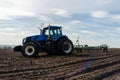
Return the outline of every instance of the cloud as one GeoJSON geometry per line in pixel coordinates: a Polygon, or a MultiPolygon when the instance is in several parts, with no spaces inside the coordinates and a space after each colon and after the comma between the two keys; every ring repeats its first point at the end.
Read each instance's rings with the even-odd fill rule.
{"type": "Polygon", "coordinates": [[[96,0],[96,5],[105,5],[109,4],[113,2],[113,0],[97,0],[99,1],[96,0]]]}
{"type": "Polygon", "coordinates": [[[13,28],[7,27],[9,28],[0,28],[0,32],[5,32],[6,31],[7,32],[16,30],[13,28]]]}
{"type": "Polygon", "coordinates": [[[118,20],[120,20],[120,14],[115,14],[117,15],[112,15],[112,18],[118,20]]]}
{"type": "Polygon", "coordinates": [[[82,21],[74,20],[69,23],[71,24],[78,24],[82,23],[82,21]]]}
{"type": "Polygon", "coordinates": [[[30,36],[35,34],[35,31],[33,30],[28,30],[24,29],[24,30],[21,28],[17,28],[13,27],[15,28],[11,28],[7,27],[9,28],[0,28],[0,44],[8,44],[12,45],[10,44],[14,45],[19,44],[17,45],[21,44],[23,38],[27,36],[30,36]]]}
{"type": "MultiPolygon", "coordinates": [[[[0,28],[0,34],[3,35],[1,34],[8,35],[13,35],[14,33],[15,37],[17,32],[17,35],[21,34],[26,35],[27,32],[31,32],[29,31],[24,29],[24,31],[22,28],[18,28],[12,27],[14,28],[7,27],[5,28],[0,28]],[[25,34],[25,32],[26,32],[26,33],[25,34]]],[[[31,33],[33,32],[32,30],[31,33]]]]}
{"type": "MultiPolygon", "coordinates": [[[[43,22],[46,23],[58,24],[63,25],[63,32],[68,36],[75,41],[76,38],[79,37],[86,43],[97,43],[97,42],[101,43],[106,41],[106,43],[111,43],[111,45],[114,45],[114,43],[119,43],[120,40],[118,39],[119,37],[118,32],[120,32],[120,30],[118,26],[120,25],[120,4],[119,6],[120,1],[118,0],[91,0],[93,1],[87,0],[51,0],[53,1],[47,0],[1,0],[0,3],[0,44],[19,44],[24,37],[36,34],[38,34],[36,30],[38,29],[35,26],[43,22]],[[110,38],[113,38],[113,41],[112,39],[110,40],[110,38]],[[110,41],[108,41],[109,38],[110,41]],[[95,40],[94,41],[94,42],[91,41],[95,40]],[[16,35],[17,33],[17,37],[16,35]]],[[[120,45],[118,44],[117,44],[118,46],[120,45]]]]}
{"type": "Polygon", "coordinates": [[[15,18],[16,17],[22,17],[20,16],[24,17],[22,16],[27,17],[31,17],[35,16],[35,13],[34,12],[29,10],[27,7],[29,6],[30,8],[30,6],[33,1],[33,0],[18,1],[14,0],[1,0],[0,3],[0,20],[11,20],[15,18]]]}
{"type": "Polygon", "coordinates": [[[86,34],[91,35],[96,35],[98,33],[91,31],[83,30],[80,32],[86,34]]]}
{"type": "MultiPolygon", "coordinates": [[[[16,16],[35,16],[35,17],[43,15],[44,16],[43,14],[52,15],[54,14],[55,15],[67,18],[72,16],[72,14],[77,13],[83,13],[81,12],[85,13],[90,11],[97,7],[97,5],[93,5],[95,4],[90,1],[85,1],[81,0],[77,1],[78,0],[73,1],[75,0],[67,1],[69,0],[65,1],[63,0],[59,1],[53,0],[54,1],[44,0],[45,1],[37,0],[27,0],[21,1],[23,0],[18,1],[14,0],[2,0],[0,6],[0,8],[2,8],[4,9],[1,11],[0,12],[1,13],[3,11],[3,13],[0,17],[0,19],[9,20],[13,19],[15,15],[16,16]],[[46,4],[49,4],[47,7],[46,4]],[[80,7],[81,6],[83,7],[80,7]],[[5,9],[5,12],[4,10],[5,9]]],[[[97,4],[108,3],[112,1],[110,0],[105,1],[103,0],[101,1],[97,0],[92,0],[97,4]]]]}
{"type": "Polygon", "coordinates": [[[70,13],[68,13],[68,11],[64,9],[59,9],[55,8],[51,11],[53,11],[53,14],[63,17],[70,17],[70,13]]]}
{"type": "Polygon", "coordinates": [[[107,23],[112,24],[110,23],[114,24],[112,23],[117,22],[119,25],[120,21],[120,13],[112,13],[105,11],[93,11],[90,13],[91,17],[92,17],[97,20],[98,20],[99,18],[100,22],[105,23],[107,23]]]}
{"type": "Polygon", "coordinates": [[[120,31],[120,27],[117,27],[116,30],[119,31],[120,31]]]}
{"type": "Polygon", "coordinates": [[[3,20],[1,19],[6,20],[11,20],[13,17],[18,16],[26,16],[30,17],[36,15],[34,13],[22,10],[23,9],[11,8],[2,8],[1,6],[0,11],[0,19],[3,20]]]}
{"type": "Polygon", "coordinates": [[[46,23],[49,23],[53,21],[52,19],[47,16],[39,16],[39,18],[38,19],[46,23]]]}
{"type": "Polygon", "coordinates": [[[107,12],[103,11],[93,11],[91,14],[92,17],[97,18],[103,18],[108,17],[109,14],[107,12]]]}

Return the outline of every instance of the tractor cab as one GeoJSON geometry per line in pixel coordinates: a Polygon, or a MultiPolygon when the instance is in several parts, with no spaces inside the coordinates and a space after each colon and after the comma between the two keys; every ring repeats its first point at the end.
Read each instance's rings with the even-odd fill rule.
{"type": "Polygon", "coordinates": [[[42,34],[47,36],[49,40],[56,41],[61,35],[62,37],[62,28],[57,26],[49,26],[45,28],[44,28],[42,32],[42,34]]]}

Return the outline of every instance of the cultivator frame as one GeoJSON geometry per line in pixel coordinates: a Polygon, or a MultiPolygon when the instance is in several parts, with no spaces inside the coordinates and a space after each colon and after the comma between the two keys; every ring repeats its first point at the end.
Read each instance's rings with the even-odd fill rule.
{"type": "Polygon", "coordinates": [[[82,53],[83,52],[87,51],[88,52],[92,50],[93,51],[97,50],[95,51],[101,51],[105,53],[109,52],[108,51],[108,45],[106,44],[102,44],[99,46],[90,46],[86,44],[87,45],[80,45],[79,42],[79,37],[74,46],[75,51],[82,53]]]}

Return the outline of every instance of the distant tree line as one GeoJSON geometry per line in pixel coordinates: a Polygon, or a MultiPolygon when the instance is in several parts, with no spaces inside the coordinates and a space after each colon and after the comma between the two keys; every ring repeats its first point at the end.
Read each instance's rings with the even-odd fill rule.
{"type": "Polygon", "coordinates": [[[10,46],[2,46],[4,47],[0,47],[0,50],[11,50],[13,48],[10,46]]]}

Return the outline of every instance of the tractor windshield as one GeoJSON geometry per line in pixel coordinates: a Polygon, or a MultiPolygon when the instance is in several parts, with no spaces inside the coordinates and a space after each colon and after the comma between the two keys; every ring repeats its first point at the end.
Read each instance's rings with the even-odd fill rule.
{"type": "Polygon", "coordinates": [[[56,40],[58,37],[62,35],[62,33],[61,28],[57,27],[52,27],[48,28],[45,28],[43,32],[43,34],[49,36],[52,40],[56,40]]]}

